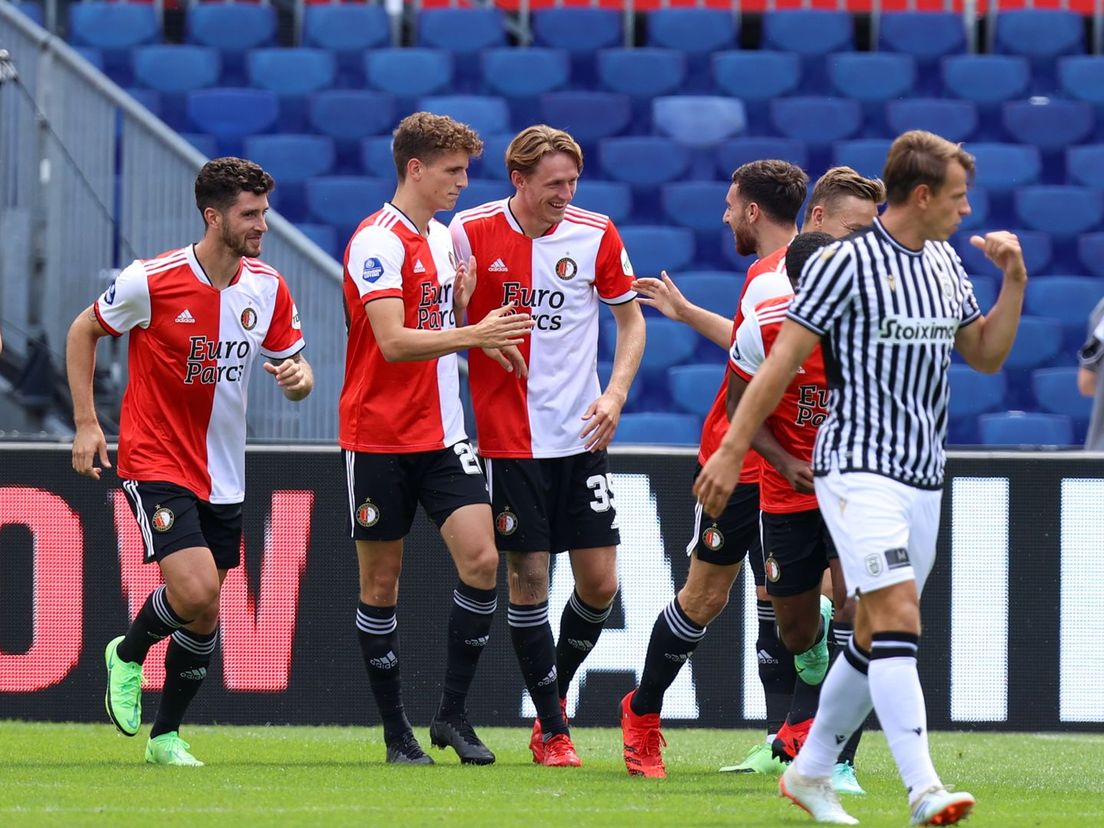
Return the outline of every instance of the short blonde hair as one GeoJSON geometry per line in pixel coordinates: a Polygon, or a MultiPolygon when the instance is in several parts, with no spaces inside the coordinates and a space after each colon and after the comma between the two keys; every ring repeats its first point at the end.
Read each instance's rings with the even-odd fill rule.
{"type": "Polygon", "coordinates": [[[393,133],[392,149],[399,182],[405,179],[407,165],[411,159],[416,158],[427,164],[432,163],[438,156],[455,151],[465,152],[470,157],[479,157],[483,151],[483,142],[472,128],[449,117],[425,112],[416,112],[403,119],[393,133]]]}
{"type": "Polygon", "coordinates": [[[949,162],[956,161],[965,169],[968,179],[972,180],[975,168],[974,158],[962,148],[961,144],[956,144],[933,133],[921,130],[912,130],[902,134],[893,142],[887,156],[883,172],[888,204],[895,205],[904,203],[916,187],[926,185],[934,192],[938,192],[944,183],[949,162]]]}
{"type": "Polygon", "coordinates": [[[551,154],[562,153],[570,157],[575,163],[581,175],[583,168],[583,154],[582,149],[569,133],[543,124],[528,127],[520,132],[511,142],[506,151],[505,160],[508,176],[516,170],[526,177],[530,176],[544,157],[551,154]]]}
{"type": "Polygon", "coordinates": [[[852,196],[865,201],[872,201],[876,206],[886,200],[886,190],[882,180],[874,178],[866,178],[849,166],[839,166],[828,169],[816,182],[807,206],[804,218],[806,224],[810,221],[813,208],[818,205],[830,210],[840,198],[852,196]]]}

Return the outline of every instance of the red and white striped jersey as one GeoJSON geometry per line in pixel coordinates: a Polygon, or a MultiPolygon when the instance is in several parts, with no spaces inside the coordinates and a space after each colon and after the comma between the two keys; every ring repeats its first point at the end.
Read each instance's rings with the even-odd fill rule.
{"type": "Polygon", "coordinates": [[[343,289],[349,335],[344,382],[339,403],[339,443],[350,451],[377,453],[412,453],[446,448],[466,438],[460,401],[457,358],[454,353],[431,360],[389,363],[381,352],[364,305],[379,298],[400,298],[404,304],[404,326],[411,329],[438,330],[455,327],[452,294],[455,271],[448,229],[441,223],[430,219],[427,238],[396,206],[389,203],[362,222],[346,247],[343,289]]]}
{"type": "Polygon", "coordinates": [[[634,299],[632,265],[617,230],[608,216],[568,206],[564,219],[536,240],[524,234],[505,199],[458,213],[449,225],[457,258],[465,262],[471,254],[476,257],[478,280],[467,310],[470,323],[476,323],[489,312],[510,302],[533,317],[534,330],[520,347],[529,369],[525,380],[504,370],[481,351],[470,352],[469,376],[481,455],[494,458],[543,458],[568,456],[586,451],[579,434],[585,424],[581,417],[601,391],[596,371],[600,300],[614,306],[634,299]]]}
{"type": "MultiPolygon", "coordinates": [[[[785,255],[788,245],[754,262],[748,269],[734,319],[732,334],[733,339],[747,312],[761,302],[773,297],[792,294],[792,288],[785,273],[785,255]]],[[[728,370],[704,422],[698,460],[702,466],[717,449],[727,430],[729,423],[727,412],[728,370]]],[[[740,483],[758,483],[760,456],[756,452],[749,450],[741,470],[740,483]]]]}
{"type": "Polygon", "coordinates": [[[224,290],[213,287],[190,245],[152,259],[134,261],[96,301],[93,308],[102,328],[115,337],[129,331],[129,378],[122,405],[117,471],[121,478],[143,481],[165,481],[184,487],[207,503],[238,503],[244,499],[244,461],[248,383],[256,353],[279,361],[297,353],[304,347],[297,310],[282,276],[257,259],[242,257],[238,273],[224,290]]]}
{"type": "MultiPolygon", "coordinates": [[[[812,463],[817,430],[827,417],[829,393],[822,352],[819,343],[801,366],[785,390],[779,404],[765,422],[783,449],[792,456],[812,463]]],[[[738,329],[729,353],[729,368],[749,383],[769,353],[780,331],[793,297],[789,295],[767,300],[750,311],[738,329]]],[[[787,480],[770,464],[763,460],[760,467],[760,509],[771,514],[795,513],[818,508],[816,495],[795,492],[787,480]]]]}

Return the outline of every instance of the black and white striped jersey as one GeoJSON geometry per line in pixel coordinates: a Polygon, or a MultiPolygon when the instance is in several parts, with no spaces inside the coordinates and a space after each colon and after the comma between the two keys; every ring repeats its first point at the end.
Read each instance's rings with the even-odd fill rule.
{"type": "Polygon", "coordinates": [[[831,394],[829,416],[819,431],[814,456],[814,473],[825,474],[830,470],[874,472],[919,488],[938,489],[943,483],[948,400],[948,368],[958,329],[981,318],[972,287],[950,243],[928,241],[919,252],[900,245],[877,220],[869,227],[831,245],[807,261],[787,317],[820,335],[831,394]]]}

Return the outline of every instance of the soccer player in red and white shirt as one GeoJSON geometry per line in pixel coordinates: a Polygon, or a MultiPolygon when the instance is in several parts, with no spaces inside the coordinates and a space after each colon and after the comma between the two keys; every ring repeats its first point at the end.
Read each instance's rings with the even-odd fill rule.
{"type": "Polygon", "coordinates": [[[438,210],[451,210],[466,183],[469,158],[482,152],[482,142],[472,129],[447,117],[421,112],[403,119],[392,141],[399,185],[392,200],[361,223],[346,248],[343,287],[349,330],[345,377],[339,405],[340,435],[348,487],[347,508],[358,559],[361,595],[355,623],[369,679],[383,721],[388,763],[432,764],[414,736],[402,706],[396,612],[403,547],[419,502],[439,528],[459,573],[450,612],[444,693],[429,733],[435,747],[453,746],[464,763],[491,764],[495,757],[476,735],[466,716],[466,696],[488,636],[496,605],[495,583],[498,561],[485,479],[464,431],[456,351],[521,345],[533,322],[509,303],[471,327],[455,326],[455,309],[462,310],[473,285],[466,262],[457,266],[447,228],[432,218],[438,210]]]}
{"type": "Polygon", "coordinates": [[[203,680],[216,645],[220,586],[227,570],[240,564],[247,388],[256,354],[268,359],[264,366],[291,401],[303,400],[313,388],[313,374],[301,352],[304,346],[297,312],[286,284],[277,272],[258,260],[273,179],[257,165],[235,157],[208,161],[197,177],[194,193],[207,229],[201,242],[129,265],[95,303],[72,323],[67,340],[67,371],[74,407],[73,468],[97,481],[110,465],[92,394],[97,339],[129,333],[129,380],[122,404],[117,469],[144,539],[146,562],[157,561],[165,583],[149,596],[125,634],[109,642],[105,655],[108,672],[106,708],[117,729],[131,737],[140,729],[142,664],[151,646],[170,635],[162,700],[145,752],[147,763],[199,766],[178,734],[183,715],[203,680]]]}
{"type": "MultiPolygon", "coordinates": [[[[666,775],[660,749],[660,713],[665,692],[705,635],[706,626],[723,610],[745,555],[749,556],[757,585],[762,583],[762,557],[759,550],[759,494],[757,458],[747,460],[737,488],[720,518],[705,522],[699,505],[695,511],[695,533],[686,551],[692,557],[686,584],[657,618],[648,646],[640,687],[622,699],[621,712],[626,766],[630,774],[661,777],[666,775]]],[[[746,310],[763,300],[791,291],[784,273],[785,247],[797,233],[796,218],[806,194],[807,176],[801,169],[783,160],[749,162],[734,171],[722,218],[733,232],[737,253],[760,257],[749,269],[740,295],[734,321],[689,303],[665,272],[660,279],[642,278],[634,283],[643,303],[657,308],[667,317],[684,322],[726,351],[746,310]]],[[[793,687],[793,669],[774,635],[773,617],[763,618],[770,605],[764,594],[760,607],[760,637],[756,649],[773,653],[769,662],[760,658],[760,672],[769,693],[780,701],[767,707],[772,714],[777,707],[777,726],[781,726],[793,687]],[[780,686],[773,695],[769,686],[780,686]]],[[[707,461],[727,426],[726,401],[728,377],[727,371],[703,427],[699,464],[707,461]]]]}
{"type": "Polygon", "coordinates": [[[526,129],[513,138],[505,157],[515,195],[459,213],[450,225],[457,258],[479,262],[479,278],[468,308],[469,321],[477,322],[504,306],[514,305],[531,313],[536,326],[530,340],[506,354],[472,352],[468,373],[479,433],[479,453],[486,459],[499,550],[506,552],[510,587],[509,625],[514,648],[538,715],[529,745],[535,762],[550,766],[580,765],[566,722],[566,698],[570,682],[599,637],[617,591],[616,550],[619,538],[606,453],[643,352],[646,327],[632,288],[633,269],[618,232],[607,216],[570,206],[583,165],[582,150],[568,133],[540,124],[526,129]],[[548,618],[549,554],[568,551],[576,585],[561,619],[559,645],[555,648],[548,618]],[[596,374],[599,301],[609,306],[618,327],[612,378],[603,392],[596,374]]]}

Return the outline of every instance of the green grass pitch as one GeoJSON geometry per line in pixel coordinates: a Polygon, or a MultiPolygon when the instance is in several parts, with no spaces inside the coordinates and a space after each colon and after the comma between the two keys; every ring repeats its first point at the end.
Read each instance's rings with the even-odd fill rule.
{"type": "MultiPolygon", "coordinates": [[[[480,727],[482,737],[499,757],[492,767],[460,767],[452,751],[432,751],[437,767],[387,767],[379,728],[230,727],[212,726],[185,728],[183,735],[208,767],[192,769],[150,767],[142,761],[148,726],[134,739],[123,738],[109,726],[0,722],[0,825],[201,825],[534,826],[812,826],[806,814],[777,796],[774,779],[717,773],[718,766],[740,760],[759,732],[670,728],[666,781],[627,777],[621,758],[619,730],[576,727],[574,737],[585,767],[576,770],[533,767],[527,749],[528,730],[480,727]]],[[[944,780],[971,791],[980,801],[969,828],[1035,826],[1104,826],[1104,735],[1073,735],[933,733],[933,755],[944,780]]],[[[905,798],[882,734],[866,734],[859,751],[859,777],[869,795],[843,800],[850,812],[868,826],[905,826],[909,822],[905,798]]],[[[425,728],[416,731],[428,748],[425,728]]]]}

